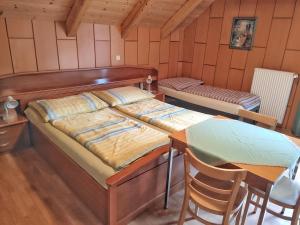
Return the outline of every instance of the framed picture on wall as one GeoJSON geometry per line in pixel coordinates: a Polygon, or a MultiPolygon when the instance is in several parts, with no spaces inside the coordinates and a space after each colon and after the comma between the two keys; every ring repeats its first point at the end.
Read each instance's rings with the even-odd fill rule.
{"type": "Polygon", "coordinates": [[[234,17],[233,20],[231,35],[230,42],[230,48],[245,50],[251,50],[254,39],[256,24],[256,17],[234,17]]]}

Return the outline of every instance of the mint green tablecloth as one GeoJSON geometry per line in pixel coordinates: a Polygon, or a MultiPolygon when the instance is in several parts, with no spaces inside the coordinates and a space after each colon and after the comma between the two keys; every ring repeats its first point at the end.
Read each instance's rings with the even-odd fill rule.
{"type": "Polygon", "coordinates": [[[249,124],[239,121],[228,119],[222,119],[212,118],[186,129],[187,144],[197,156],[203,161],[214,165],[226,162],[233,163],[240,163],[256,165],[280,166],[290,168],[295,164],[300,155],[300,151],[298,147],[284,135],[280,133],[249,124]]]}

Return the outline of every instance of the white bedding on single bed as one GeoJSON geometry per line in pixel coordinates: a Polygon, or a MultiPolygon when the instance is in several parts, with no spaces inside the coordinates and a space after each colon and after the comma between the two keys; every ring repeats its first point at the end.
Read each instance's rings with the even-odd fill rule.
{"type": "Polygon", "coordinates": [[[190,103],[202,106],[216,110],[236,115],[238,114],[239,109],[245,109],[240,105],[239,105],[222,101],[206,97],[195,95],[188,93],[161,86],[158,86],[158,90],[161,92],[165,93],[165,95],[179,99],[190,103]]]}

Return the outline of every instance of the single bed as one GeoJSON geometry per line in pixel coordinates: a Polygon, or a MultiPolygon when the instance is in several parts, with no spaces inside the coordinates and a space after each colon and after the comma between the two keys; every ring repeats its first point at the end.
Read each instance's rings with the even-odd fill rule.
{"type": "Polygon", "coordinates": [[[238,114],[239,109],[244,109],[253,111],[259,109],[260,101],[259,97],[246,92],[243,92],[203,85],[197,80],[189,78],[171,78],[159,81],[158,90],[164,93],[165,95],[188,102],[197,105],[220,111],[231,114],[236,115],[238,114]]]}
{"type": "MultiPolygon", "coordinates": [[[[35,149],[56,171],[74,192],[95,214],[103,224],[113,225],[120,224],[125,224],[158,199],[163,198],[166,184],[167,162],[164,154],[168,152],[170,145],[164,145],[159,147],[131,163],[122,169],[117,171],[109,167],[103,163],[91,153],[86,150],[72,139],[63,133],[50,125],[41,125],[35,117],[33,113],[29,117],[30,111],[26,111],[30,120],[30,130],[31,142],[35,149]]],[[[125,67],[109,67],[91,70],[58,72],[54,72],[35,74],[24,74],[5,78],[1,80],[0,87],[0,101],[6,99],[9,94],[20,102],[20,113],[23,113],[29,102],[36,100],[63,97],[81,93],[86,91],[101,90],[116,87],[132,85],[137,85],[144,82],[149,74],[151,74],[155,84],[157,77],[157,70],[149,68],[125,67]]],[[[176,170],[173,174],[173,184],[172,186],[174,191],[182,187],[183,183],[183,163],[181,155],[176,155],[174,159],[176,170]]]]}

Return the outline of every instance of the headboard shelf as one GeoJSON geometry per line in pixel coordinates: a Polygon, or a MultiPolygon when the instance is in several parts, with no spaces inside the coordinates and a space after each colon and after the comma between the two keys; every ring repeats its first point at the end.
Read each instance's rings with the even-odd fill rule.
{"type": "Polygon", "coordinates": [[[158,75],[157,70],[152,68],[122,66],[120,67],[107,67],[96,69],[85,70],[67,71],[28,74],[24,74],[17,76],[13,76],[0,79],[0,102],[3,101],[10,95],[19,100],[21,104],[21,111],[25,108],[28,102],[36,99],[61,97],[64,96],[79,93],[85,91],[104,89],[115,87],[138,84],[145,81],[148,75],[152,76],[154,81],[154,85],[156,85],[157,75],[158,75]]]}

